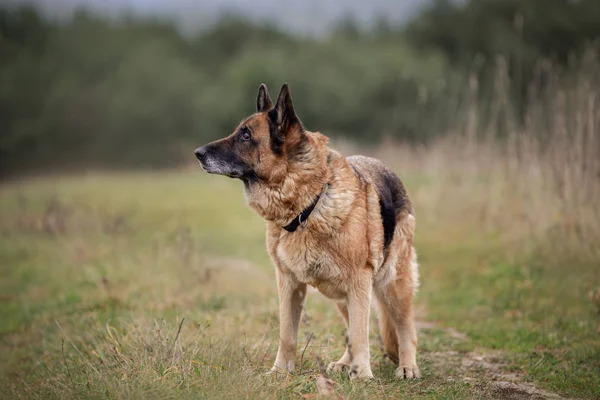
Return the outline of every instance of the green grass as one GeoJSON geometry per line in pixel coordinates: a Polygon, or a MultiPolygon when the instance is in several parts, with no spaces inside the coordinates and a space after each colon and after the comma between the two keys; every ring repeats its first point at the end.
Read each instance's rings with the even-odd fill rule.
{"type": "MultiPolygon", "coordinates": [[[[272,267],[265,250],[263,221],[246,207],[240,182],[196,173],[97,174],[29,180],[0,186],[0,369],[2,398],[300,398],[315,394],[319,365],[342,356],[345,331],[333,304],[317,293],[310,293],[301,328],[297,373],[279,380],[264,375],[273,361],[278,344],[277,299],[272,267]]],[[[600,398],[600,320],[597,307],[588,297],[588,292],[600,285],[600,263],[552,252],[536,239],[526,246],[446,223],[440,218],[423,218],[416,235],[423,283],[416,302],[420,325],[418,360],[424,376],[420,381],[402,382],[393,377],[394,368],[381,354],[375,321],[371,326],[372,364],[376,379],[369,382],[350,382],[346,376],[333,375],[337,393],[348,398],[491,398],[532,395],[525,392],[532,387],[570,397],[600,398]],[[506,380],[517,384],[507,387],[497,384],[506,380]]],[[[408,177],[409,193],[425,191],[432,183],[418,177],[408,177]]],[[[417,215],[434,215],[435,210],[422,209],[416,201],[417,215]]]]}

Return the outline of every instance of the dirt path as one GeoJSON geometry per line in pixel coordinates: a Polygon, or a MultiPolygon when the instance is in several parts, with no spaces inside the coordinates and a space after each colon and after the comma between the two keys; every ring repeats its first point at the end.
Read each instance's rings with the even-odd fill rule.
{"type": "MultiPolygon", "coordinates": [[[[524,375],[514,372],[508,372],[506,363],[504,361],[504,354],[500,351],[480,351],[465,352],[451,351],[429,352],[426,356],[431,359],[438,370],[446,371],[448,375],[447,380],[450,382],[455,381],[470,382],[476,385],[480,385],[483,392],[495,398],[508,399],[565,399],[558,394],[538,388],[533,383],[524,381],[524,375]]],[[[452,328],[444,328],[444,332],[451,337],[462,340],[468,340],[468,336],[452,328]]],[[[419,329],[429,329],[436,328],[435,324],[424,321],[417,322],[419,329]]]]}

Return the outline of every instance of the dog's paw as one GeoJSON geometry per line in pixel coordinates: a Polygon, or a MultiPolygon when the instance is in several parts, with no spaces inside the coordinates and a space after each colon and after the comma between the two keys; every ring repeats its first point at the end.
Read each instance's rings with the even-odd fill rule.
{"type": "Polygon", "coordinates": [[[395,373],[396,377],[404,379],[417,379],[421,377],[420,372],[420,371],[417,365],[412,365],[414,366],[401,366],[397,368],[395,373]]]}
{"type": "Polygon", "coordinates": [[[280,368],[276,366],[273,366],[270,370],[264,373],[264,376],[274,378],[281,378],[286,376],[292,373],[294,371],[288,371],[290,370],[280,368]]]}
{"type": "Polygon", "coordinates": [[[349,367],[349,365],[338,361],[339,362],[332,362],[328,365],[327,369],[327,373],[337,373],[344,372],[348,371],[349,367]]]}
{"type": "Polygon", "coordinates": [[[352,364],[349,368],[348,374],[351,380],[358,379],[362,380],[366,380],[374,378],[373,374],[369,365],[368,364],[364,365],[352,364]]]}
{"type": "Polygon", "coordinates": [[[269,370],[270,371],[264,372],[264,374],[263,375],[268,378],[277,378],[283,375],[283,371],[279,370],[274,367],[269,370]]]}

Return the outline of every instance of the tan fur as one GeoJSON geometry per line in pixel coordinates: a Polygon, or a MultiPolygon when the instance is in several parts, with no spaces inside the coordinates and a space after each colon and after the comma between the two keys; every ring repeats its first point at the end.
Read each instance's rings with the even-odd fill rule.
{"type": "MultiPolygon", "coordinates": [[[[416,334],[412,309],[413,295],[418,283],[416,252],[412,246],[415,222],[408,196],[403,201],[406,208],[398,211],[392,239],[384,252],[384,234],[377,183],[383,167],[375,160],[364,157],[353,157],[351,165],[345,157],[327,147],[327,138],[320,133],[303,130],[301,123],[291,124],[284,133],[278,130],[285,138],[281,154],[271,152],[268,113],[263,111],[250,116],[239,125],[249,127],[257,146],[235,146],[235,133],[215,144],[235,148],[237,156],[256,171],[258,179],[245,185],[245,195],[249,206],[266,220],[267,250],[276,268],[280,305],[280,343],[273,370],[293,372],[300,316],[306,294],[306,286],[311,285],[328,297],[335,300],[348,328],[349,341],[345,354],[338,362],[329,364],[331,370],[349,369],[350,378],[369,378],[373,376],[370,365],[369,342],[369,318],[371,298],[375,297],[379,306],[380,324],[385,350],[393,361],[399,362],[397,376],[405,378],[420,377],[416,361],[416,334]],[[292,233],[282,229],[310,205],[320,193],[321,198],[304,226],[292,233]]],[[[282,93],[275,108],[280,107],[282,93]]]]}

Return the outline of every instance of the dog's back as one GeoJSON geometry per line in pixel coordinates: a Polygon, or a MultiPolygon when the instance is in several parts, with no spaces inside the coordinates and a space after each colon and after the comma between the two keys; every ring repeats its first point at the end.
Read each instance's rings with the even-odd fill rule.
{"type": "Polygon", "coordinates": [[[407,214],[413,214],[413,207],[402,183],[398,176],[380,161],[374,158],[359,155],[355,155],[346,158],[348,164],[352,167],[359,178],[372,184],[376,187],[379,197],[380,210],[384,231],[384,248],[388,247],[392,240],[396,224],[400,218],[407,214]]]}

